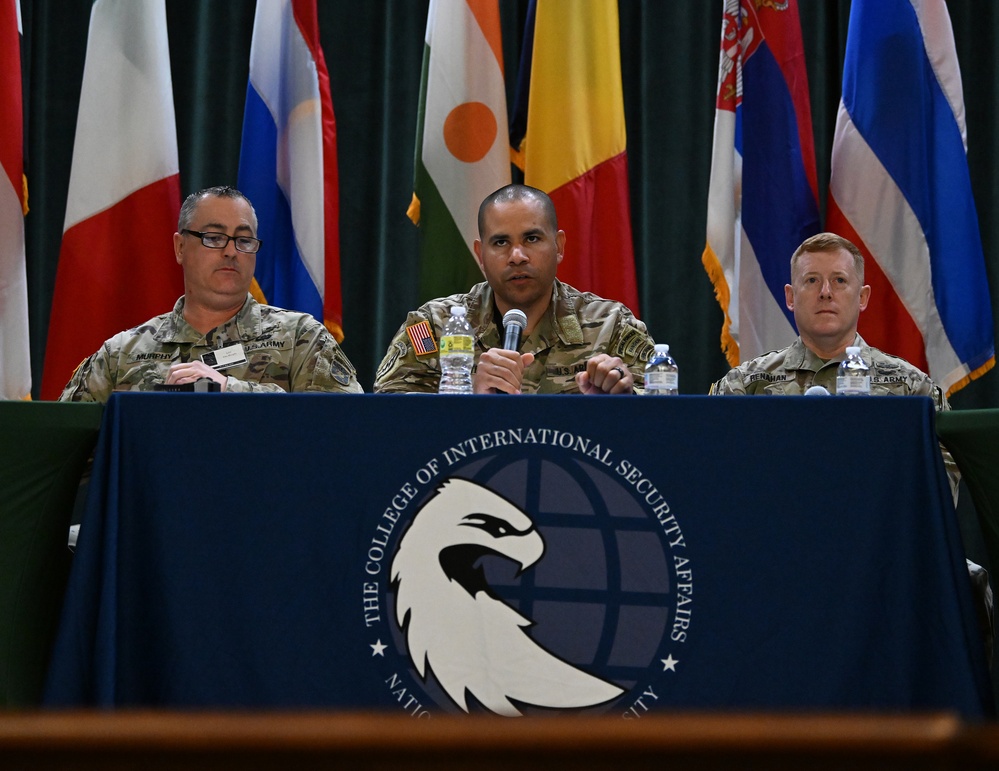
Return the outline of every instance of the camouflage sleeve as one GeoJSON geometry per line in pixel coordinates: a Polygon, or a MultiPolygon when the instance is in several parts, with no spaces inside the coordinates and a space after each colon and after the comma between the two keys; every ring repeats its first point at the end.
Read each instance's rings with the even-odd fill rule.
{"type": "MultiPolygon", "coordinates": [[[[288,376],[290,392],[323,392],[362,393],[363,389],[356,378],[356,371],[332,335],[321,323],[311,319],[295,332],[294,351],[288,376]]],[[[229,376],[226,386],[226,392],[245,393],[281,393],[285,390],[275,383],[240,380],[229,376]]],[[[280,378],[261,378],[268,381],[280,378]]]]}
{"type": "Polygon", "coordinates": [[[746,395],[747,391],[745,385],[744,379],[741,372],[737,367],[728,372],[725,376],[711,385],[708,391],[709,395],[746,395]]]}
{"type": "Polygon", "coordinates": [[[306,347],[307,352],[303,359],[303,364],[293,376],[291,391],[363,393],[363,389],[356,377],[356,370],[330,332],[323,325],[317,325],[316,339],[306,347]]]}
{"type": "Polygon", "coordinates": [[[956,507],[958,502],[961,474],[956,462],[947,448],[941,442],[939,445],[952,495],[953,501],[956,507]]]}
{"type": "MultiPolygon", "coordinates": [[[[943,443],[939,443],[941,453],[948,479],[955,508],[958,503],[961,474],[957,464],[950,452],[943,443]]],[[[951,409],[949,402],[942,389],[930,380],[927,375],[926,380],[930,387],[930,393],[926,393],[934,400],[937,411],[947,411],[951,409]]]]}
{"type": "Polygon", "coordinates": [[[374,393],[437,393],[440,377],[438,357],[432,354],[418,357],[407,332],[408,327],[426,320],[435,332],[432,318],[417,312],[411,312],[392,340],[384,357],[377,370],[373,389],[374,393]]]}
{"type": "Polygon", "coordinates": [[[112,358],[110,354],[109,343],[105,342],[99,350],[79,364],[59,397],[59,401],[74,402],[93,402],[106,403],[114,389],[114,383],[115,379],[111,370],[111,364],[112,358]]]}
{"type": "Polygon", "coordinates": [[[638,394],[644,394],[644,373],[645,367],[651,357],[655,344],[644,323],[625,310],[616,330],[613,342],[608,353],[613,356],[617,356],[625,362],[633,377],[634,383],[634,392],[638,394]]]}
{"type": "Polygon", "coordinates": [[[263,383],[252,381],[241,380],[228,375],[225,387],[225,392],[230,393],[286,393],[285,389],[274,383],[263,383]]]}
{"type": "Polygon", "coordinates": [[[929,396],[933,401],[937,411],[947,410],[951,409],[949,403],[941,388],[932,381],[929,376],[917,370],[916,375],[910,378],[910,390],[913,395],[918,395],[929,396]]]}

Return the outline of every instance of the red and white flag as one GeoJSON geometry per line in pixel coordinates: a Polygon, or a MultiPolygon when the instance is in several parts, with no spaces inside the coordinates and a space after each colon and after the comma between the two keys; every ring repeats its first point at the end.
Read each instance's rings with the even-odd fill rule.
{"type": "Polygon", "coordinates": [[[26,269],[25,261],[24,216],[27,209],[26,188],[23,171],[23,132],[22,87],[20,60],[20,20],[18,0],[0,0],[0,125],[0,166],[3,172],[0,182],[0,399],[22,399],[29,396],[31,385],[26,269]]]}
{"type": "Polygon", "coordinates": [[[63,235],[49,327],[41,394],[43,399],[56,399],[77,365],[113,335],[169,310],[183,291],[182,273],[174,255],[172,243],[180,208],[179,164],[164,0],[97,0],[92,9],[63,235]]]}

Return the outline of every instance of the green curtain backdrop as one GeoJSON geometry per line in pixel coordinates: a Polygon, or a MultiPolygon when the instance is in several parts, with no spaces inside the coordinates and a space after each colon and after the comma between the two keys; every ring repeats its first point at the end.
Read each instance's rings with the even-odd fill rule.
{"type": "MultiPolygon", "coordinates": [[[[728,369],[718,344],[722,318],[702,265],[722,0],[620,0],[621,43],[635,246],[642,315],[656,340],[670,343],[680,365],[682,393],[701,393],[728,369]]],[[[329,70],[338,128],[345,347],[367,391],[391,336],[411,309],[426,299],[417,295],[417,231],[404,214],[410,200],[421,58],[428,0],[319,0],[321,38],[329,70]]],[[[27,160],[31,210],[26,220],[34,385],[37,399],[60,243],[91,3],[78,0],[21,0],[25,40],[27,160]]],[[[254,3],[242,0],[166,0],[183,193],[236,180],[254,3]]],[[[955,0],[949,3],[964,81],[970,162],[993,301],[999,296],[999,234],[994,213],[999,199],[997,104],[999,89],[995,44],[999,37],[999,5],[990,0],[955,0]]],[[[799,0],[811,92],[820,188],[825,198],[849,10],[846,0],[799,0]]],[[[505,62],[511,105],[527,0],[501,0],[505,62]]],[[[999,376],[992,372],[954,396],[953,405],[962,408],[999,406],[999,376]]],[[[144,243],[119,247],[141,255],[144,243]]]]}

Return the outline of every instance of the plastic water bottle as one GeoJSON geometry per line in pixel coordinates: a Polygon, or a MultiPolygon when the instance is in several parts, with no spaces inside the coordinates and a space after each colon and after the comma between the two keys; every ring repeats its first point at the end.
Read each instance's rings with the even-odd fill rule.
{"type": "Polygon", "coordinates": [[[464,306],[456,305],[451,308],[451,316],[447,322],[440,340],[440,354],[441,376],[439,386],[439,393],[458,394],[472,394],[471,372],[474,362],[474,341],[472,329],[466,318],[466,310],[464,306]]]}
{"type": "Polygon", "coordinates": [[[653,354],[644,371],[645,395],[678,395],[678,366],[669,353],[669,344],[655,344],[653,354]]]}
{"type": "Polygon", "coordinates": [[[869,367],[860,354],[861,348],[856,346],[848,346],[846,350],[846,357],[839,365],[836,383],[836,395],[870,395],[870,380],[869,367]]]}

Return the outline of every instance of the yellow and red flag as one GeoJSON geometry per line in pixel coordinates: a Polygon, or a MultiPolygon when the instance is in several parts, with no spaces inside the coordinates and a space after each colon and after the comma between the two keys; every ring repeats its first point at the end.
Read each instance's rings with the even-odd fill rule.
{"type": "MultiPolygon", "coordinates": [[[[522,89],[518,97],[518,116],[526,102],[526,119],[520,140],[516,115],[511,135],[516,160],[524,172],[524,183],[548,192],[556,206],[560,228],[567,232],[565,258],[559,267],[559,278],[574,287],[625,303],[636,315],[639,311],[631,226],[617,0],[537,0],[530,5],[524,52],[530,57],[529,93],[525,100],[522,89]]],[[[521,83],[527,80],[522,63],[521,83]]]]}

